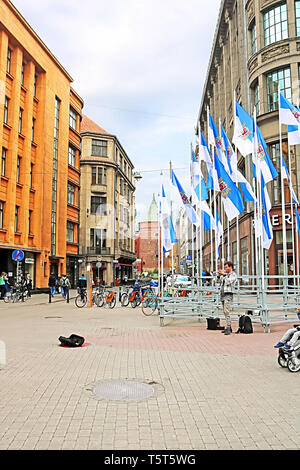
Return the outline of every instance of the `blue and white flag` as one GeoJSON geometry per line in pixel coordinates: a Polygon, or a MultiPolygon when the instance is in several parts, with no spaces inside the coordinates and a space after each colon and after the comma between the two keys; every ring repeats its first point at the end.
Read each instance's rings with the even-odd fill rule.
{"type": "Polygon", "coordinates": [[[180,197],[182,203],[186,211],[188,217],[191,223],[198,225],[199,225],[199,219],[196,212],[193,207],[190,201],[183,188],[179,182],[173,170],[172,171],[172,183],[177,187],[180,197]]]}
{"type": "Polygon", "coordinates": [[[215,191],[219,191],[218,177],[217,176],[216,171],[214,167],[206,141],[202,132],[201,132],[199,144],[199,155],[200,161],[202,160],[205,162],[207,170],[208,180],[206,184],[207,189],[210,189],[215,191]]]}
{"type": "Polygon", "coordinates": [[[200,203],[200,207],[203,220],[203,226],[204,230],[208,230],[215,229],[216,227],[215,220],[212,213],[210,208],[206,200],[202,200],[200,203]]]}
{"type": "Polygon", "coordinates": [[[300,112],[298,108],[297,108],[284,97],[282,93],[279,93],[279,116],[280,122],[281,124],[292,125],[296,125],[300,126],[300,112]]]}
{"type": "Polygon", "coordinates": [[[300,216],[296,205],[294,206],[295,208],[296,224],[299,239],[300,241],[300,216]]]}
{"type": "Polygon", "coordinates": [[[222,202],[227,216],[230,221],[235,218],[245,210],[245,208],[241,194],[239,190],[226,171],[223,165],[215,154],[215,167],[218,175],[219,181],[219,187],[221,192],[222,198],[222,202]]]}
{"type": "Polygon", "coordinates": [[[288,125],[288,145],[291,146],[300,144],[300,124],[299,126],[295,125],[288,125]]]}
{"type": "Polygon", "coordinates": [[[261,175],[261,184],[262,206],[262,232],[263,246],[265,249],[269,249],[273,240],[273,230],[270,217],[271,204],[269,196],[263,175],[261,175]]]}
{"type": "Polygon", "coordinates": [[[223,235],[223,227],[218,215],[218,213],[216,210],[216,227],[215,236],[218,249],[218,255],[219,253],[219,249],[223,235]]]}
{"type": "Polygon", "coordinates": [[[221,126],[221,133],[224,151],[227,159],[227,162],[230,174],[232,174],[236,169],[237,171],[237,161],[236,154],[233,149],[231,144],[225,131],[222,125],[221,126]]]}
{"type": "Polygon", "coordinates": [[[200,200],[207,200],[209,197],[203,176],[201,170],[200,165],[195,154],[192,149],[192,155],[190,171],[191,175],[191,182],[192,192],[193,204],[197,205],[200,200]]]}
{"type": "Polygon", "coordinates": [[[253,201],[256,202],[257,198],[256,199],[255,193],[251,185],[239,170],[236,170],[236,171],[233,178],[235,183],[238,184],[239,182],[244,199],[245,202],[249,202],[253,201]]]}
{"type": "Polygon", "coordinates": [[[256,157],[253,162],[254,166],[260,168],[266,184],[271,181],[278,177],[278,173],[275,168],[271,159],[268,154],[267,147],[266,143],[262,134],[258,126],[256,124],[256,136],[257,142],[256,147],[256,157]]]}
{"type": "Polygon", "coordinates": [[[298,206],[299,202],[293,189],[292,183],[283,157],[282,158],[282,168],[281,168],[283,179],[286,179],[288,183],[291,194],[294,201],[298,206]]]}
{"type": "Polygon", "coordinates": [[[229,167],[227,158],[224,151],[223,144],[222,140],[217,129],[213,119],[210,113],[208,113],[208,118],[209,122],[208,129],[208,138],[209,144],[216,148],[217,155],[219,159],[222,163],[225,169],[229,174],[231,171],[229,167]]]}
{"type": "Polygon", "coordinates": [[[170,216],[169,210],[165,193],[164,188],[162,185],[161,209],[161,221],[162,239],[163,249],[165,253],[167,253],[171,251],[173,247],[171,239],[171,235],[169,222],[170,216]]]}
{"type": "Polygon", "coordinates": [[[244,157],[248,155],[253,153],[254,133],[254,121],[252,117],[246,112],[238,102],[235,102],[234,132],[232,141],[237,148],[244,157]]]}

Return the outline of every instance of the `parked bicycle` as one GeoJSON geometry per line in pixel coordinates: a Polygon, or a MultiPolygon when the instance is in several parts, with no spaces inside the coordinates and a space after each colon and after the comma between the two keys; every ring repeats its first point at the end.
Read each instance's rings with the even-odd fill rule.
{"type": "Polygon", "coordinates": [[[14,303],[20,301],[26,301],[29,297],[29,295],[28,290],[21,285],[20,284],[16,284],[16,285],[9,288],[4,297],[4,302],[7,303],[12,302],[14,303]]]}
{"type": "Polygon", "coordinates": [[[77,290],[78,294],[75,299],[75,305],[79,308],[83,308],[87,303],[87,290],[83,288],[78,288],[77,290]]]}
{"type": "Polygon", "coordinates": [[[158,295],[151,291],[147,291],[147,293],[144,298],[142,302],[142,311],[144,315],[149,316],[154,314],[158,307],[158,295]]]}

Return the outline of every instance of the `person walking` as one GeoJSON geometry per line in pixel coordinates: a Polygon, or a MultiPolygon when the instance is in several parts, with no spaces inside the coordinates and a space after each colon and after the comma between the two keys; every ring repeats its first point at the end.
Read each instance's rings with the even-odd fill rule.
{"type": "Polygon", "coordinates": [[[66,299],[67,297],[68,290],[70,289],[71,285],[69,280],[65,273],[63,274],[60,280],[60,283],[62,296],[66,299]]]}
{"type": "Polygon", "coordinates": [[[55,297],[54,296],[56,292],[56,279],[54,273],[51,273],[48,281],[48,285],[50,288],[51,297],[55,297]]]}
{"type": "Polygon", "coordinates": [[[8,279],[7,278],[4,271],[3,273],[2,271],[0,278],[0,299],[3,299],[5,294],[5,285],[8,279]]]}
{"type": "Polygon", "coordinates": [[[222,303],[224,316],[226,321],[226,327],[223,331],[224,335],[229,335],[232,333],[231,322],[231,316],[234,288],[237,280],[237,276],[233,269],[233,263],[230,261],[225,261],[224,266],[225,272],[220,269],[218,271],[218,277],[220,280],[221,285],[220,294],[220,299],[222,303]]]}
{"type": "Polygon", "coordinates": [[[24,281],[24,285],[25,291],[26,289],[28,293],[28,297],[31,297],[32,284],[32,280],[29,273],[28,274],[27,272],[26,277],[24,281]]]}

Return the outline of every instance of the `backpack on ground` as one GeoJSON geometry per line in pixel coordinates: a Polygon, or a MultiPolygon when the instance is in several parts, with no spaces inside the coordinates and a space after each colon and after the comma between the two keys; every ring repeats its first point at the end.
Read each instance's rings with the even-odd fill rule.
{"type": "Polygon", "coordinates": [[[59,338],[60,343],[61,341],[61,346],[70,347],[81,347],[83,344],[85,340],[85,338],[77,335],[75,334],[73,334],[68,338],[61,336],[59,338]]]}
{"type": "Polygon", "coordinates": [[[224,330],[224,327],[221,327],[220,324],[220,318],[207,317],[207,329],[210,330],[224,330]]]}
{"type": "Polygon", "coordinates": [[[247,334],[253,333],[253,330],[251,318],[247,315],[241,315],[239,319],[239,327],[236,333],[240,333],[247,334]]]}

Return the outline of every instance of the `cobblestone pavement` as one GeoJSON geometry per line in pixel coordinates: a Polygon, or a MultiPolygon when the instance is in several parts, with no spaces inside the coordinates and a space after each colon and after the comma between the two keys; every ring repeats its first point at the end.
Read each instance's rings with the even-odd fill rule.
{"type": "Polygon", "coordinates": [[[277,364],[277,351],[272,347],[289,325],[274,325],[270,333],[264,333],[260,325],[254,324],[254,334],[225,336],[218,331],[208,331],[204,319],[201,323],[194,319],[174,320],[168,319],[161,328],[158,316],[145,317],[139,308],[100,309],[95,307],[78,309],[71,298],[69,305],[58,297],[49,305],[47,295],[38,294],[24,304],[0,304],[0,340],[5,344],[6,364],[0,366],[0,449],[32,449],[46,450],[71,449],[160,450],[250,449],[267,450],[300,449],[299,428],[299,406],[298,402],[300,373],[292,373],[277,364]],[[145,400],[129,402],[100,399],[94,393],[94,386],[107,380],[144,382],[154,388],[154,396],[145,400]],[[82,348],[70,349],[59,347],[58,336],[68,336],[73,333],[84,336],[88,345],[82,348]]]}

